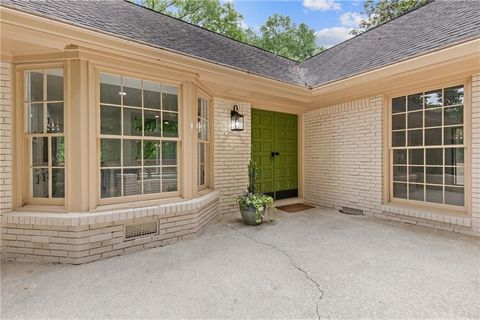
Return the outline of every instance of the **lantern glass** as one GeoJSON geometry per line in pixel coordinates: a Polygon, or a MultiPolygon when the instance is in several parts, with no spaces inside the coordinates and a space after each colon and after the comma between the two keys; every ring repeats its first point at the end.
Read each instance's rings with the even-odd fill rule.
{"type": "Polygon", "coordinates": [[[238,106],[234,105],[233,110],[231,112],[231,131],[243,131],[244,129],[244,116],[239,113],[238,110],[238,106]]]}

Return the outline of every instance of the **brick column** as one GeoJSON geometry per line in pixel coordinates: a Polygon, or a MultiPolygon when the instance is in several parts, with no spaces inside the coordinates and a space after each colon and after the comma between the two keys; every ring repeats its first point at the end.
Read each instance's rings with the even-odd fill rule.
{"type": "Polygon", "coordinates": [[[233,204],[235,197],[247,189],[248,181],[248,165],[251,155],[251,108],[249,104],[245,103],[215,98],[214,101],[214,189],[220,192],[219,211],[220,215],[231,215],[235,214],[239,211],[237,206],[233,204]],[[234,132],[230,131],[230,113],[234,104],[239,105],[239,112],[244,115],[245,125],[245,130],[241,132],[234,132]]]}
{"type": "Polygon", "coordinates": [[[11,210],[12,208],[12,138],[11,95],[12,82],[11,84],[12,67],[11,63],[2,61],[0,64],[0,215],[11,210]]]}

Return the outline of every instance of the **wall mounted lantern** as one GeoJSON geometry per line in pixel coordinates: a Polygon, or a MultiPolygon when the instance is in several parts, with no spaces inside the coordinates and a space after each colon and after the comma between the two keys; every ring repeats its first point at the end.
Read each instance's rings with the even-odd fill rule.
{"type": "Polygon", "coordinates": [[[244,116],[238,112],[238,106],[234,104],[233,109],[231,112],[231,131],[243,131],[244,129],[244,116]]]}

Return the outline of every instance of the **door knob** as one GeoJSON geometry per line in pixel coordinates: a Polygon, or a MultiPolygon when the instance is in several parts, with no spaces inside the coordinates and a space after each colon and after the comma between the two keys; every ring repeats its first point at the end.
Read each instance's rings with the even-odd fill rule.
{"type": "Polygon", "coordinates": [[[271,156],[273,157],[278,156],[281,154],[278,152],[271,152],[271,156]]]}

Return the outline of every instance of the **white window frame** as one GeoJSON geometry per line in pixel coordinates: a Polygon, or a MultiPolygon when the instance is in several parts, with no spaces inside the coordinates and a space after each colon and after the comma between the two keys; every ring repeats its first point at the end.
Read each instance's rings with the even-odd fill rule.
{"type": "MultiPolygon", "coordinates": [[[[388,203],[417,208],[424,208],[425,210],[434,209],[440,212],[465,215],[469,212],[471,205],[471,84],[469,80],[461,79],[454,81],[442,82],[422,87],[417,87],[405,90],[386,96],[386,125],[385,129],[386,137],[385,141],[386,145],[386,186],[385,190],[388,203]],[[419,148],[424,150],[428,148],[437,148],[464,147],[464,205],[460,206],[440,203],[429,202],[425,201],[396,198],[393,195],[393,151],[396,147],[392,147],[392,99],[399,97],[411,95],[418,93],[423,93],[440,89],[451,88],[449,87],[464,86],[464,112],[463,116],[464,140],[462,145],[445,145],[443,137],[444,133],[444,128],[449,126],[444,126],[443,121],[444,114],[442,111],[442,126],[438,128],[442,128],[442,145],[427,146],[423,143],[422,147],[408,147],[408,134],[405,147],[397,147],[400,149],[406,149],[408,155],[408,150],[415,148],[419,148]]],[[[422,128],[423,134],[423,142],[425,142],[425,124],[424,122],[422,128]]],[[[447,166],[443,163],[441,167],[443,174],[447,166]]],[[[445,188],[445,176],[443,179],[442,188],[445,188]]],[[[424,181],[424,185],[429,184],[424,181]]],[[[408,169],[408,160],[406,165],[408,169]]],[[[438,127],[427,127],[430,128],[436,128],[438,127]]],[[[408,131],[407,127],[404,131],[408,131]]],[[[407,109],[406,118],[408,113],[407,109]]]]}

